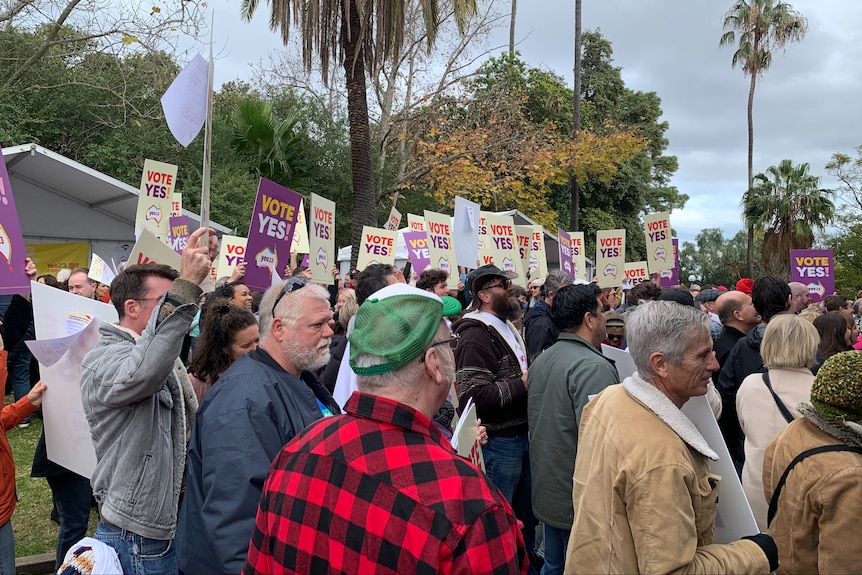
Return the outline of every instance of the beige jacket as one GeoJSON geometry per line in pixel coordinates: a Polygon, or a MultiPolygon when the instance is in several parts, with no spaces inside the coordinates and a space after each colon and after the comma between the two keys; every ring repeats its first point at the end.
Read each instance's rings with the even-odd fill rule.
{"type": "MultiPolygon", "coordinates": [[[[862,574],[862,528],[860,522],[862,509],[862,454],[842,451],[815,454],[801,461],[790,473],[779,500],[778,511],[768,531],[778,547],[780,564],[776,574],[862,574]]],[[[862,447],[862,427],[853,423],[841,424],[823,420],[808,403],[798,407],[804,418],[793,422],[767,447],[764,456],[764,496],[771,498],[779,479],[793,459],[805,450],[824,445],[846,444],[862,447]]]]}
{"type": "MultiPolygon", "coordinates": [[[[755,373],[745,378],[738,391],[736,399],[738,418],[745,437],[744,447],[745,459],[742,475],[743,488],[760,530],[765,532],[767,527],[767,513],[768,505],[763,494],[763,454],[766,448],[787,425],[765,383],[761,373],[755,373]]],[[[798,404],[808,400],[814,377],[809,369],[805,368],[769,369],[770,380],[773,389],[794,417],[799,419],[800,415],[796,409],[798,404]]]]}
{"type": "Polygon", "coordinates": [[[658,390],[635,374],[621,384],[609,387],[585,407],[582,417],[578,457],[576,463],[573,494],[575,517],[567,551],[565,573],[744,573],[753,574],[770,572],[767,557],[756,543],[746,539],[722,545],[713,543],[718,477],[709,473],[709,460],[718,458],[689,419],[658,390]]]}

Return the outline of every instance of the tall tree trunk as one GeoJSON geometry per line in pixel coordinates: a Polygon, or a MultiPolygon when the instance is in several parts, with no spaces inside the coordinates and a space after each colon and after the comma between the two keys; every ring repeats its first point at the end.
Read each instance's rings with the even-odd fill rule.
{"type": "MultiPolygon", "coordinates": [[[[753,104],[757,74],[754,71],[751,75],[747,109],[748,137],[747,166],[748,170],[747,175],[747,191],[751,190],[753,186],[753,140],[754,136],[753,123],[753,104]]],[[[746,270],[747,277],[753,278],[754,250],[754,227],[752,222],[747,222],[747,247],[746,270]]]]}
{"type": "Polygon", "coordinates": [[[342,0],[342,7],[346,3],[349,10],[351,36],[348,32],[346,20],[342,18],[342,40],[344,48],[344,64],[348,101],[347,105],[351,151],[351,159],[353,194],[353,215],[351,227],[352,248],[351,253],[351,270],[356,267],[363,225],[377,227],[374,175],[371,153],[371,142],[366,87],[364,49],[358,42],[360,26],[360,20],[355,0],[342,0]]]}
{"type": "MultiPolygon", "coordinates": [[[[574,66],[574,85],[573,130],[573,139],[577,139],[577,135],[581,124],[581,75],[582,31],[581,0],[575,0],[575,35],[574,66]]],[[[570,211],[570,231],[579,231],[579,185],[574,175],[570,176],[570,192],[571,196],[570,211]]]]}
{"type": "Polygon", "coordinates": [[[514,55],[515,39],[515,31],[517,8],[517,0],[511,0],[511,14],[510,19],[509,42],[509,52],[510,56],[514,55]]]}

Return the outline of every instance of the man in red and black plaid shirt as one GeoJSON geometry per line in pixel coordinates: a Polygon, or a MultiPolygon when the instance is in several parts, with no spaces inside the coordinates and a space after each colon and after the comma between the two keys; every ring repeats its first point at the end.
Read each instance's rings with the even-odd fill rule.
{"type": "Polygon", "coordinates": [[[346,406],[346,415],[319,420],[290,442],[273,462],[263,493],[245,567],[244,575],[282,573],[526,573],[528,563],[523,540],[512,510],[503,496],[477,467],[457,455],[432,420],[450,390],[455,371],[452,334],[443,319],[444,305],[459,305],[404,284],[404,294],[368,300],[361,306],[351,335],[350,365],[358,375],[358,388],[346,406]]]}

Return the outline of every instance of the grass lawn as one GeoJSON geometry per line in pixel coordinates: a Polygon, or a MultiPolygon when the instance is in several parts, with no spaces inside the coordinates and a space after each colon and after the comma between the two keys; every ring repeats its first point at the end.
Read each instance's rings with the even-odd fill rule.
{"type": "MultiPolygon", "coordinates": [[[[42,420],[33,418],[29,427],[23,429],[15,427],[6,433],[11,446],[16,467],[17,494],[19,499],[12,519],[17,557],[32,555],[55,551],[59,526],[50,520],[52,505],[51,491],[45,478],[31,478],[30,473],[34,451],[42,430],[42,420]]],[[[92,535],[98,521],[97,512],[91,510],[88,535],[92,535]]],[[[12,397],[8,396],[4,399],[7,404],[12,402],[12,397]]]]}

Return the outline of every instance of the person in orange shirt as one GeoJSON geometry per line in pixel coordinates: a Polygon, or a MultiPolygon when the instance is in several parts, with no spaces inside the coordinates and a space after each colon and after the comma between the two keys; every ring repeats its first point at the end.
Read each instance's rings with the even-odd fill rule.
{"type": "Polygon", "coordinates": [[[40,381],[30,390],[27,396],[21,398],[16,402],[5,406],[0,413],[0,475],[4,479],[0,484],[0,574],[15,574],[15,562],[14,541],[11,520],[17,501],[15,482],[15,466],[10,445],[5,432],[15,427],[18,423],[37,410],[42,400],[42,395],[46,388],[45,384],[40,381]]]}

